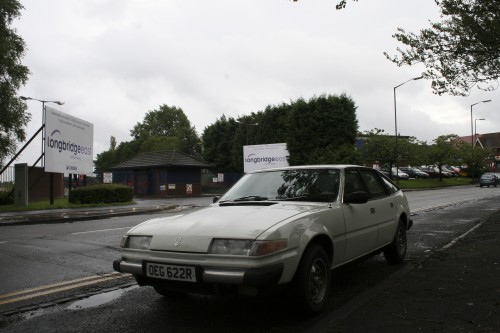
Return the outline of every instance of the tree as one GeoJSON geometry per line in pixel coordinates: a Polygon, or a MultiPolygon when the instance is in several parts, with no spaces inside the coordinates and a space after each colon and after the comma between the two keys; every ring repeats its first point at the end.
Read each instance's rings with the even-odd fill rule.
{"type": "Polygon", "coordinates": [[[215,123],[205,128],[202,136],[203,148],[203,159],[213,164],[218,172],[229,172],[242,171],[241,160],[234,161],[232,152],[235,145],[235,134],[239,125],[233,118],[228,118],[224,115],[219,119],[217,119],[215,123]]]}
{"type": "Polygon", "coordinates": [[[312,98],[308,101],[300,99],[291,104],[291,109],[287,118],[287,145],[290,156],[290,165],[325,163],[355,163],[358,159],[354,156],[355,150],[355,141],[358,128],[358,121],[356,117],[356,107],[354,101],[343,93],[341,96],[333,95],[323,96],[312,98]],[[344,146],[348,146],[348,150],[351,152],[352,162],[347,157],[344,146]],[[329,159],[321,158],[322,154],[328,151],[329,159]],[[332,152],[343,149],[344,153],[338,154],[332,152]],[[337,160],[335,156],[343,156],[341,160],[337,160]]]}
{"type": "Polygon", "coordinates": [[[0,3],[0,166],[6,157],[15,153],[16,145],[18,141],[23,141],[26,137],[25,127],[31,118],[30,114],[26,112],[27,108],[26,103],[16,96],[18,89],[27,82],[30,73],[28,67],[21,64],[21,60],[25,53],[25,45],[24,41],[16,32],[16,30],[10,27],[14,19],[20,17],[20,12],[24,7],[16,0],[2,0],[0,3]]]}
{"type": "Polygon", "coordinates": [[[243,172],[243,146],[247,144],[248,133],[248,144],[263,144],[286,143],[290,154],[290,165],[307,164],[360,163],[360,154],[355,151],[355,141],[358,125],[355,112],[356,108],[354,101],[345,95],[324,95],[307,100],[300,99],[289,104],[283,104],[276,106],[268,106],[262,111],[241,117],[236,120],[223,116],[213,124],[205,128],[203,135],[203,153],[204,159],[215,165],[218,171],[229,172],[243,172]]]}
{"type": "Polygon", "coordinates": [[[371,130],[364,133],[366,140],[363,146],[362,151],[364,160],[369,164],[377,163],[382,166],[387,164],[390,170],[395,164],[395,138],[387,133],[382,129],[375,128],[371,130]]]}
{"type": "Polygon", "coordinates": [[[102,177],[102,173],[110,170],[110,168],[122,161],[124,161],[136,155],[140,150],[141,142],[137,141],[123,142],[117,146],[116,138],[112,135],[110,138],[110,149],[99,154],[98,153],[94,162],[95,172],[99,176],[97,177],[102,177]]]}
{"type": "Polygon", "coordinates": [[[131,134],[135,140],[145,143],[141,152],[173,149],[177,149],[187,154],[198,157],[201,153],[201,143],[194,126],[191,126],[190,122],[182,109],[175,107],[170,107],[162,104],[158,110],[149,111],[144,118],[142,123],[137,123],[131,131],[131,134]]]}
{"type": "Polygon", "coordinates": [[[434,144],[430,147],[429,156],[433,163],[437,165],[439,172],[439,178],[442,182],[442,167],[445,165],[453,165],[463,157],[461,153],[463,150],[461,149],[463,141],[455,134],[449,134],[447,135],[443,135],[433,140],[434,144]]]}
{"type": "Polygon", "coordinates": [[[276,106],[267,106],[264,111],[260,111],[255,115],[251,121],[251,123],[259,123],[255,127],[259,144],[263,144],[282,143],[287,141],[287,130],[286,123],[292,109],[292,105],[283,103],[283,104],[276,106]]]}
{"type": "Polygon", "coordinates": [[[398,28],[398,32],[393,37],[408,47],[407,51],[398,48],[399,56],[390,56],[385,52],[386,57],[399,66],[423,63],[427,70],[423,74],[424,78],[432,79],[432,87],[435,93],[440,95],[445,93],[466,96],[474,86],[484,90],[495,90],[498,86],[498,79],[500,75],[500,0],[435,0],[436,4],[441,7],[442,18],[446,18],[441,22],[431,23],[431,28],[421,30],[419,35],[398,28]]]}
{"type": "Polygon", "coordinates": [[[195,130],[184,113],[180,108],[161,105],[159,110],[149,111],[144,118],[143,122],[138,122],[131,131],[134,140],[120,143],[117,147],[116,137],[111,136],[110,141],[110,150],[98,154],[94,164],[96,173],[101,174],[117,164],[131,158],[141,152],[146,152],[168,150],[177,150],[193,156],[199,156],[201,153],[201,142],[195,130]]]}

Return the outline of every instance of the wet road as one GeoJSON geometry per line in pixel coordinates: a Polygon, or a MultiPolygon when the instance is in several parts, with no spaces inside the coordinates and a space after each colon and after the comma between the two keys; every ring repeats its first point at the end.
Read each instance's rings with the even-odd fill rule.
{"type": "MultiPolygon", "coordinates": [[[[367,293],[402,267],[388,266],[380,256],[335,271],[329,307],[322,316],[312,319],[305,319],[296,313],[283,293],[257,299],[242,299],[237,297],[221,298],[190,296],[169,301],[158,295],[150,287],[121,289],[107,294],[93,284],[50,295],[2,305],[3,295],[27,288],[43,287],[55,282],[72,281],[110,273],[110,262],[118,256],[117,243],[126,229],[154,215],[57,225],[3,228],[0,238],[0,262],[2,282],[0,296],[0,327],[4,326],[5,332],[36,332],[40,325],[50,331],[72,332],[90,331],[128,332],[137,331],[169,331],[174,332],[239,331],[250,332],[269,330],[280,332],[298,332],[307,330],[328,314],[340,312],[355,300],[367,293]],[[76,299],[56,304],[55,300],[73,295],[83,289],[86,293],[96,287],[96,295],[106,294],[103,300],[90,299],[89,304],[76,303],[76,299]],[[49,297],[53,304],[43,309],[35,305],[31,311],[24,311],[16,315],[4,315],[6,309],[13,309],[19,305],[42,304],[49,297]]],[[[409,235],[408,265],[415,264],[431,252],[444,246],[479,222],[485,216],[497,209],[500,190],[468,187],[449,190],[407,192],[415,224],[409,235]]],[[[116,278],[100,283],[114,285],[119,281],[126,287],[131,285],[127,278],[116,278]]]]}

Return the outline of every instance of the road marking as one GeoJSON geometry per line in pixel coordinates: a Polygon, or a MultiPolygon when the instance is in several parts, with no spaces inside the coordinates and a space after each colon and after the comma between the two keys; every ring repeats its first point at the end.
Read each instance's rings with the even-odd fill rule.
{"type": "Polygon", "coordinates": [[[452,240],[452,241],[441,248],[442,249],[447,249],[454,245],[455,243],[464,238],[469,234],[478,228],[482,225],[483,225],[484,221],[479,223],[466,232],[452,240]]]}
{"type": "Polygon", "coordinates": [[[0,241],[0,244],[4,244],[9,242],[8,241],[0,241]]]}
{"type": "Polygon", "coordinates": [[[77,288],[111,280],[125,278],[131,276],[130,274],[114,272],[102,275],[89,277],[47,285],[25,290],[15,292],[3,295],[0,295],[0,305],[12,303],[37,297],[77,288]],[[19,297],[13,298],[15,296],[19,297]]]}
{"type": "Polygon", "coordinates": [[[123,227],[121,228],[106,229],[96,230],[88,231],[72,233],[72,235],[82,234],[93,233],[99,232],[110,231],[126,229],[130,229],[133,227],[123,227]]]}

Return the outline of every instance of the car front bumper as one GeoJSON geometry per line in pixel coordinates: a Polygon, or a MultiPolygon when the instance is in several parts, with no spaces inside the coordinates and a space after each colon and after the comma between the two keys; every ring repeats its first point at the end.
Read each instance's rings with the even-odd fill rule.
{"type": "MultiPolygon", "coordinates": [[[[261,267],[256,267],[240,269],[236,268],[206,267],[198,267],[200,280],[194,284],[246,285],[258,287],[271,286],[275,285],[279,282],[284,270],[284,264],[280,263],[261,267]]],[[[145,276],[145,261],[135,262],[120,259],[113,261],[113,269],[119,272],[133,274],[143,285],[168,284],[169,280],[162,280],[145,276]]]]}

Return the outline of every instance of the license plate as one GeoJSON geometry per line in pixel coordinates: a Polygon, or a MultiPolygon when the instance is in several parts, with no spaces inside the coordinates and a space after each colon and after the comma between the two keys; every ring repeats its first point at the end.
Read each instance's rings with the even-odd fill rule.
{"type": "Polygon", "coordinates": [[[184,266],[164,264],[152,263],[146,263],[146,276],[151,277],[162,279],[171,280],[192,282],[196,282],[196,271],[194,266],[184,266]]]}

